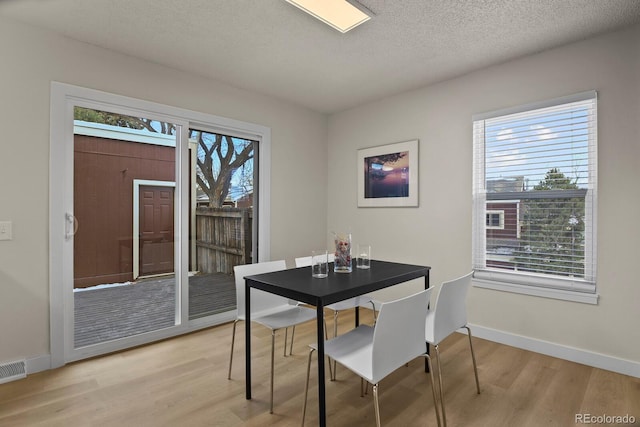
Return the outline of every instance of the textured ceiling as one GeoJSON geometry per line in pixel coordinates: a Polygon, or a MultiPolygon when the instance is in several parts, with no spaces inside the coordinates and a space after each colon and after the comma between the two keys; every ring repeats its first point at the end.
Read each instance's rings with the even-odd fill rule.
{"type": "Polygon", "coordinates": [[[362,4],[375,13],[375,18],[346,34],[339,33],[282,0],[5,0],[0,3],[0,15],[60,33],[72,38],[174,68],[215,79],[237,87],[281,98],[320,112],[336,112],[370,101],[460,75],[486,66],[547,49],[640,22],[640,0],[361,0],[362,4]]]}

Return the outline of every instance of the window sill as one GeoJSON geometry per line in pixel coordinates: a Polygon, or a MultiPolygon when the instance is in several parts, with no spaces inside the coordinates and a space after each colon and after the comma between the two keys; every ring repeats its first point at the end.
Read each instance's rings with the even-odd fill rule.
{"type": "Polygon", "coordinates": [[[550,288],[501,282],[474,277],[472,282],[474,287],[489,289],[520,294],[568,301],[588,304],[597,305],[599,296],[597,293],[590,293],[577,291],[556,289],[550,288]]]}

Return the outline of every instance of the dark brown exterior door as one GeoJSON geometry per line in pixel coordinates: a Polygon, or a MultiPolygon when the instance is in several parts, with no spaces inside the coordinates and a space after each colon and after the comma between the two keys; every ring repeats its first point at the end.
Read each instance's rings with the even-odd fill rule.
{"type": "Polygon", "coordinates": [[[140,240],[140,275],[152,275],[174,272],[174,188],[158,186],[140,186],[140,216],[139,220],[140,240]]]}

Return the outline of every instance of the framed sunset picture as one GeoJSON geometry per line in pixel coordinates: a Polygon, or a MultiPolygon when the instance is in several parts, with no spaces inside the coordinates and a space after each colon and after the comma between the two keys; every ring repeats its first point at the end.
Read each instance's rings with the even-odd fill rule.
{"type": "Polygon", "coordinates": [[[368,148],[358,150],[357,162],[358,178],[358,207],[418,207],[418,140],[412,140],[403,142],[368,148]]]}

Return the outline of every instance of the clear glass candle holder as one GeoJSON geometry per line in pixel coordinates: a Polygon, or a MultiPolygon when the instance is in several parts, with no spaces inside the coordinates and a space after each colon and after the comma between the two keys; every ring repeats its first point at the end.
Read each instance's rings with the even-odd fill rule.
{"type": "Polygon", "coordinates": [[[326,278],[328,275],[328,250],[321,250],[319,251],[312,251],[311,260],[311,265],[312,277],[317,278],[326,278]]]}
{"type": "Polygon", "coordinates": [[[371,253],[371,245],[365,244],[357,244],[357,253],[356,264],[357,268],[362,269],[370,269],[371,253]]]}

